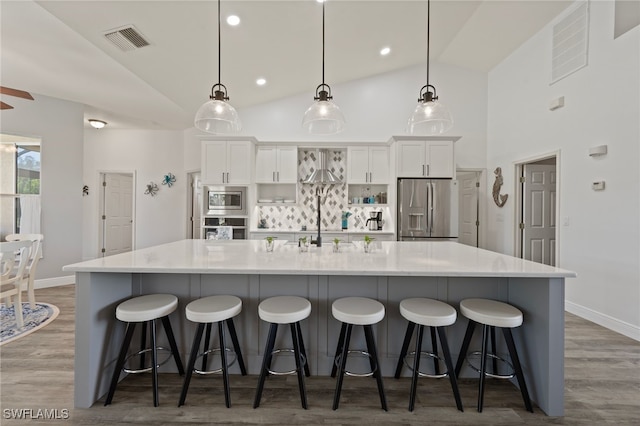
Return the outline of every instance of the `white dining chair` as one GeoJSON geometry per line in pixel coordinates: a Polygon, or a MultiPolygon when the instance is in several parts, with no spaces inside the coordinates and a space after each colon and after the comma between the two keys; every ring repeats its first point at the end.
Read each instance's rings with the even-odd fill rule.
{"type": "Polygon", "coordinates": [[[27,294],[31,309],[35,309],[35,296],[34,283],[36,271],[39,260],[42,256],[42,248],[43,234],[11,234],[6,236],[5,240],[9,242],[14,241],[30,241],[32,244],[29,251],[28,260],[25,270],[25,278],[27,281],[27,294]]]}
{"type": "Polygon", "coordinates": [[[28,262],[29,249],[31,245],[31,241],[17,241],[15,242],[6,242],[0,243],[0,299],[4,299],[7,306],[11,305],[12,296],[15,296],[13,302],[16,318],[16,323],[19,328],[22,328],[24,324],[22,313],[22,300],[21,296],[25,270],[28,262]],[[17,260],[18,265],[15,264],[17,260]]]}

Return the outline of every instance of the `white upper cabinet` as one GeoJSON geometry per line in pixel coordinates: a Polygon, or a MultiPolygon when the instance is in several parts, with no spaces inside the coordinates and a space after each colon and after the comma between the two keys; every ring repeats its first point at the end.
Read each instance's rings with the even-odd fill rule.
{"type": "Polygon", "coordinates": [[[413,140],[409,141],[398,141],[396,146],[397,152],[397,177],[419,177],[450,178],[454,178],[454,146],[453,141],[449,140],[438,141],[438,140],[413,140]]]}
{"type": "Polygon", "coordinates": [[[256,183],[296,183],[297,177],[297,146],[260,146],[257,148],[256,165],[256,183]]]}
{"type": "Polygon", "coordinates": [[[364,183],[374,183],[387,184],[389,180],[389,147],[385,146],[349,146],[347,157],[347,182],[359,184],[364,183]]]}
{"type": "Polygon", "coordinates": [[[251,141],[202,141],[202,156],[201,175],[203,184],[236,184],[247,185],[251,183],[252,145],[251,141]]]}

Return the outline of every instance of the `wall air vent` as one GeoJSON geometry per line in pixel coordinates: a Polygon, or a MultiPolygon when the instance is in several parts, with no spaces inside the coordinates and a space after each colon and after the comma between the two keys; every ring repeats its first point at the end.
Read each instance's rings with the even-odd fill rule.
{"type": "Polygon", "coordinates": [[[580,1],[576,7],[565,13],[553,27],[551,84],[552,84],[569,75],[587,65],[588,47],[589,5],[588,0],[580,1]]]}
{"type": "Polygon", "coordinates": [[[123,51],[129,51],[144,47],[150,44],[139,32],[137,29],[130,25],[112,30],[110,30],[104,34],[106,38],[123,51]]]}

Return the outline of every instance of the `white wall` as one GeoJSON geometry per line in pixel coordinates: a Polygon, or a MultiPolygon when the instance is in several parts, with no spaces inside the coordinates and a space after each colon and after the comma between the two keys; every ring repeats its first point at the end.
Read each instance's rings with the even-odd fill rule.
{"type": "MultiPolygon", "coordinates": [[[[577,272],[579,278],[567,280],[567,309],[593,321],[640,340],[640,222],[639,126],[640,108],[640,28],[636,28],[613,40],[614,2],[591,1],[590,6],[589,65],[555,84],[549,85],[551,51],[551,23],[489,73],[488,139],[487,166],[490,171],[501,165],[505,179],[501,193],[515,194],[514,163],[538,155],[561,150],[559,168],[561,183],[559,190],[560,228],[559,266],[577,272]],[[600,158],[588,157],[588,147],[607,144],[610,153],[600,158]],[[565,96],[565,107],[549,112],[549,102],[559,96],[565,96]],[[606,180],[606,191],[594,192],[591,188],[591,181],[606,180]]],[[[497,251],[512,254],[514,249],[515,207],[512,197],[501,210],[491,203],[488,211],[489,233],[488,247],[497,251]]]]}
{"type": "MultiPolygon", "coordinates": [[[[408,118],[417,104],[420,89],[426,82],[426,67],[421,65],[342,84],[333,84],[329,81],[335,101],[341,108],[347,122],[347,129],[338,135],[326,136],[309,135],[303,132],[301,124],[304,113],[313,101],[315,86],[309,88],[308,92],[265,104],[238,110],[243,126],[242,135],[253,136],[259,141],[291,141],[295,142],[336,141],[337,146],[342,142],[373,142],[388,141],[392,135],[404,135],[408,118]]],[[[431,63],[430,83],[435,86],[441,102],[448,106],[454,119],[454,126],[446,135],[462,136],[456,144],[456,162],[459,167],[477,168],[485,166],[487,102],[487,74],[457,67],[431,63]]],[[[185,168],[199,167],[199,152],[195,147],[199,146],[198,132],[185,132],[185,145],[186,149],[185,168]]]]}
{"type": "Polygon", "coordinates": [[[82,222],[83,206],[82,201],[83,105],[34,94],[35,101],[29,101],[11,98],[11,104],[16,108],[2,111],[0,116],[3,133],[41,137],[41,180],[42,224],[41,230],[45,238],[43,245],[43,257],[38,266],[35,279],[63,277],[69,275],[61,270],[63,266],[81,260],[82,234],[82,222]]]}
{"type": "Polygon", "coordinates": [[[183,133],[174,131],[112,130],[106,128],[101,130],[87,129],[85,133],[84,181],[90,188],[90,193],[83,200],[86,211],[83,223],[83,257],[87,259],[96,258],[98,253],[99,199],[99,176],[101,172],[128,172],[135,173],[135,245],[137,249],[181,239],[185,237],[187,180],[184,165],[183,133]],[[146,185],[153,180],[160,189],[156,196],[145,195],[146,185]],[[176,183],[171,187],[162,184],[162,178],[169,172],[176,176],[176,183]]]}

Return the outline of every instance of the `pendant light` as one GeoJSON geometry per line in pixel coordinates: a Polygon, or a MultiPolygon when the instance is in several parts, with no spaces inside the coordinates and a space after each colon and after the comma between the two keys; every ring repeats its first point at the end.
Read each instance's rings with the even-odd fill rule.
{"type": "Polygon", "coordinates": [[[194,122],[196,128],[202,131],[215,134],[233,133],[241,130],[241,123],[235,108],[227,102],[229,100],[226,87],[220,82],[221,66],[221,40],[220,0],[218,0],[218,83],[213,85],[211,91],[210,100],[203,104],[199,109],[196,114],[194,122]]]}
{"type": "Polygon", "coordinates": [[[430,22],[430,0],[427,3],[427,84],[421,88],[418,101],[418,105],[409,119],[407,131],[411,134],[424,135],[435,135],[444,133],[450,129],[453,124],[453,120],[449,111],[446,106],[439,102],[435,87],[429,83],[429,44],[430,22]]]}
{"type": "Polygon", "coordinates": [[[303,118],[303,127],[308,133],[315,134],[334,134],[344,130],[345,124],[345,119],[339,107],[332,101],[331,88],[324,82],[325,72],[325,1],[322,5],[322,84],[318,85],[316,89],[316,94],[314,98],[314,102],[306,111],[303,118]]]}

